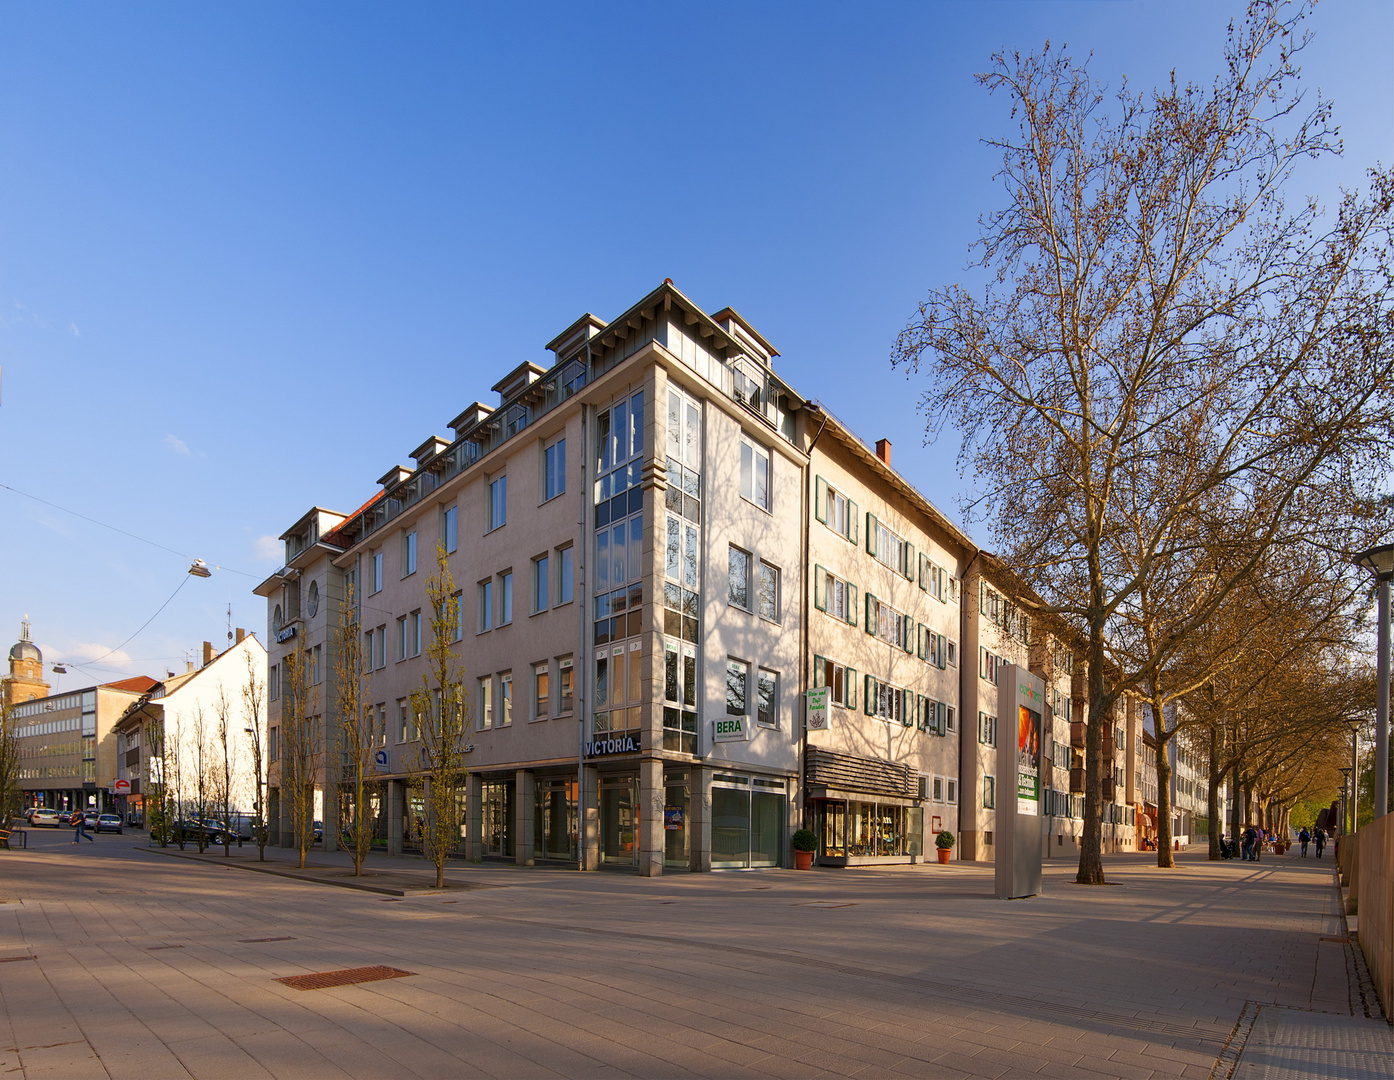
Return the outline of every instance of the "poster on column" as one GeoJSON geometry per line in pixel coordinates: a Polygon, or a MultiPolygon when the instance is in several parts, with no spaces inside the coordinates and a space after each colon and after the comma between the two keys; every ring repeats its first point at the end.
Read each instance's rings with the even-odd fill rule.
{"type": "Polygon", "coordinates": [[[1017,813],[1029,816],[1040,816],[1040,779],[1041,713],[1024,705],[1018,705],[1017,771],[1017,813]]]}

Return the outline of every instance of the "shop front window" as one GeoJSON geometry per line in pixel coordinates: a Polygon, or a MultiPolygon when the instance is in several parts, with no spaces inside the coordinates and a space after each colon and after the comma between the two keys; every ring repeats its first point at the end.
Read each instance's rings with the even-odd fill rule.
{"type": "Polygon", "coordinates": [[[687,826],[690,803],[687,772],[669,772],[665,776],[664,822],[664,867],[685,868],[689,867],[689,834],[687,826]]]}
{"type": "Polygon", "coordinates": [[[487,781],[482,784],[481,801],[481,833],[484,855],[514,857],[514,846],[511,824],[513,816],[514,781],[487,781]]]}
{"type": "Polygon", "coordinates": [[[567,780],[539,780],[537,784],[533,851],[535,859],[577,860],[577,817],[576,780],[567,780]]]}
{"type": "Polygon", "coordinates": [[[712,868],[772,867],[781,865],[784,839],[785,803],[785,782],[731,774],[718,774],[714,779],[712,791],[712,868]]]}
{"type": "Polygon", "coordinates": [[[638,785],[637,777],[602,777],[600,789],[600,848],[601,862],[606,865],[637,866],[639,814],[638,785]]]}

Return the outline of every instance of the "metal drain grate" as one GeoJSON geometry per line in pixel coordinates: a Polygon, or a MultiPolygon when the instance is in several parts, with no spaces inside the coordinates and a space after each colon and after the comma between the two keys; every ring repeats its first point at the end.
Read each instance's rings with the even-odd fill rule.
{"type": "Polygon", "coordinates": [[[295,936],[279,936],[275,937],[269,937],[249,939],[237,939],[237,943],[261,943],[297,940],[295,936]]]}
{"type": "Polygon", "coordinates": [[[280,978],[276,981],[296,989],[307,990],[344,986],[367,982],[411,976],[416,973],[379,965],[351,969],[280,978]]]}
{"type": "Polygon", "coordinates": [[[19,961],[32,960],[37,958],[33,955],[24,955],[22,956],[13,956],[0,958],[0,963],[15,962],[19,961]]]}

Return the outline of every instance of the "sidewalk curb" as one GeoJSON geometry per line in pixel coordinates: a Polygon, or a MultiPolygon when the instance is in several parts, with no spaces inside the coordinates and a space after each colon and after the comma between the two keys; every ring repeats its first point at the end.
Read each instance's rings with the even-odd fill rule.
{"type": "Polygon", "coordinates": [[[324,879],[306,876],[294,870],[284,870],[262,865],[249,865],[230,862],[219,862],[201,855],[169,850],[157,847],[149,847],[142,849],[153,853],[198,862],[202,864],[262,873],[285,878],[313,885],[325,885],[351,889],[404,898],[407,894],[406,890],[347,881],[324,879]]]}

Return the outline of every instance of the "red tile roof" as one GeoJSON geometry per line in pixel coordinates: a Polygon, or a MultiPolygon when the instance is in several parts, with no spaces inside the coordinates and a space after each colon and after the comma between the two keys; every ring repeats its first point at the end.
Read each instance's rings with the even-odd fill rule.
{"type": "Polygon", "coordinates": [[[147,676],[137,676],[101,685],[106,688],[137,693],[144,693],[158,685],[158,681],[147,676]]]}

